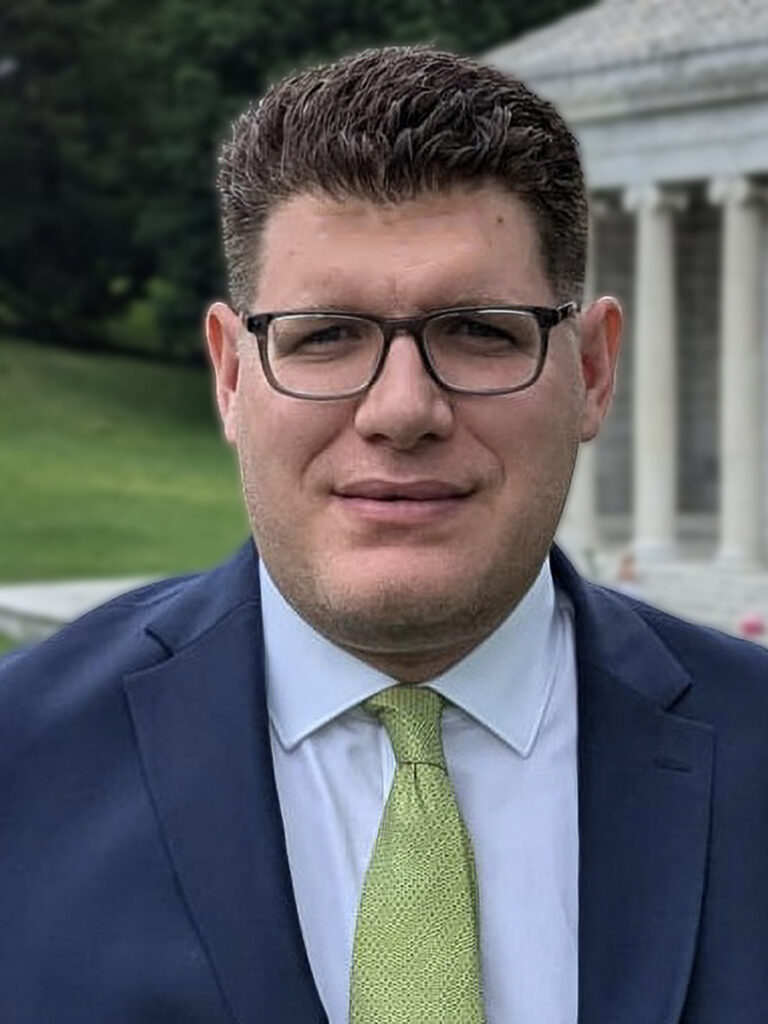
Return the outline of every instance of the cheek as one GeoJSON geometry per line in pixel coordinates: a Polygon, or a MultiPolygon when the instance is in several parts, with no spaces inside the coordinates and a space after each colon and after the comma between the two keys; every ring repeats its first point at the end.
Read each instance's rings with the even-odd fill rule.
{"type": "Polygon", "coordinates": [[[578,443],[579,417],[571,392],[549,386],[549,382],[541,380],[542,387],[506,397],[500,409],[478,406],[466,425],[493,461],[507,500],[517,507],[536,504],[538,498],[565,485],[569,477],[576,447],[578,443]]]}
{"type": "Polygon", "coordinates": [[[276,392],[263,381],[249,381],[238,391],[237,412],[237,445],[240,461],[252,487],[260,492],[264,498],[288,502],[298,498],[307,475],[315,472],[344,422],[343,412],[332,403],[314,403],[284,396],[276,392]]]}

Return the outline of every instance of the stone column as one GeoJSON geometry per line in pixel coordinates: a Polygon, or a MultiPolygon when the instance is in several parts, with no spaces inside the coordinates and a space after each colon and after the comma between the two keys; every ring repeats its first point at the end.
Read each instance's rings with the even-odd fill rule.
{"type": "Polygon", "coordinates": [[[763,273],[762,204],[764,192],[744,177],[732,177],[711,181],[709,192],[711,201],[722,205],[721,323],[720,328],[720,535],[718,561],[734,568],[752,568],[762,560],[762,437],[763,431],[762,398],[764,384],[762,350],[762,277],[763,273]]]}
{"type": "Polygon", "coordinates": [[[636,237],[633,426],[634,432],[634,550],[640,560],[663,560],[674,556],[677,495],[677,374],[676,370],[677,330],[675,291],[674,214],[685,207],[685,194],[650,185],[627,190],[624,197],[625,208],[636,213],[636,237]]]}

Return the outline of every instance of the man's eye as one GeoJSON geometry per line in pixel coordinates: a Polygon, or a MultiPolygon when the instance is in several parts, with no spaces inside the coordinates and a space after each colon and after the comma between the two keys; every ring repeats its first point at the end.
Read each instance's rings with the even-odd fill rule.
{"type": "Polygon", "coordinates": [[[436,340],[450,346],[461,346],[467,350],[485,352],[489,350],[496,352],[502,352],[528,345],[516,324],[498,324],[484,320],[468,318],[447,321],[439,325],[436,340]]]}
{"type": "Polygon", "coordinates": [[[514,336],[509,331],[495,325],[479,320],[466,319],[457,322],[453,327],[454,333],[481,338],[497,338],[501,339],[514,340],[514,336]]]}
{"type": "Polygon", "coordinates": [[[274,351],[283,356],[325,354],[345,352],[359,344],[362,334],[360,325],[353,322],[305,319],[296,317],[274,324],[272,339],[274,351]]]}
{"type": "Polygon", "coordinates": [[[356,335],[355,331],[344,325],[335,325],[311,331],[303,335],[298,341],[299,346],[320,345],[336,343],[355,339],[356,335]]]}

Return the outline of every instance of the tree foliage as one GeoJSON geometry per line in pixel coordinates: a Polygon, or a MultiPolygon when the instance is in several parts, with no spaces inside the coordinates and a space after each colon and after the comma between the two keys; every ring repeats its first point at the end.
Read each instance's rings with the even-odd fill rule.
{"type": "Polygon", "coordinates": [[[584,4],[585,0],[371,0],[233,0],[217,6],[205,0],[16,0],[4,0],[0,14],[0,326],[75,345],[113,344],[179,354],[199,351],[199,317],[206,300],[224,289],[213,186],[215,148],[229,120],[270,82],[288,70],[373,44],[426,41],[461,52],[479,52],[584,4]]]}

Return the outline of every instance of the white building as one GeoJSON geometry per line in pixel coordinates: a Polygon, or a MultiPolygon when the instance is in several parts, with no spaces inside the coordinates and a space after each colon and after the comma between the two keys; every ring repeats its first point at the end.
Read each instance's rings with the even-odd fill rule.
{"type": "Polygon", "coordinates": [[[577,560],[597,565],[609,579],[612,554],[632,548],[644,589],[650,598],[687,616],[735,629],[744,613],[760,612],[768,619],[768,474],[764,470],[768,441],[768,343],[766,234],[768,183],[768,0],[606,0],[490,52],[485,60],[515,74],[556,104],[580,139],[592,204],[592,243],[588,292],[617,294],[625,309],[626,329],[613,409],[598,441],[583,448],[560,540],[577,560]]]}

